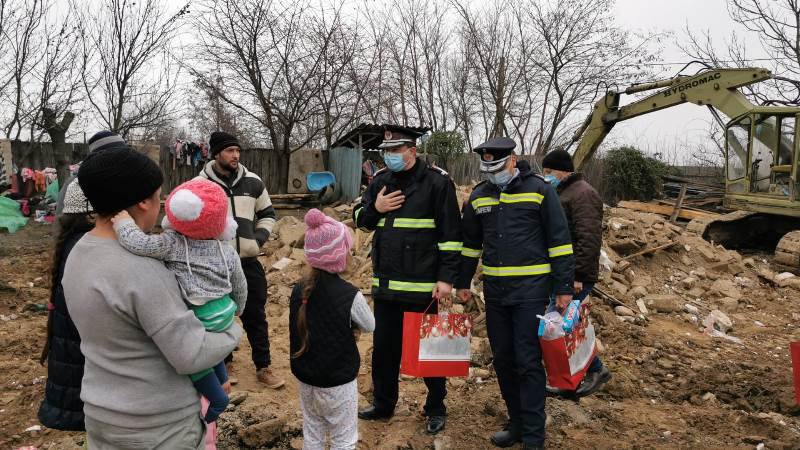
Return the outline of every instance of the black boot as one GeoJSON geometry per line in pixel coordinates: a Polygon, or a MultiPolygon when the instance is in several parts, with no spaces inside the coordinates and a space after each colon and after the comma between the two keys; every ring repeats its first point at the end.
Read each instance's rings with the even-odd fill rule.
{"type": "Polygon", "coordinates": [[[490,439],[493,445],[503,448],[511,447],[522,441],[521,436],[521,432],[518,426],[515,426],[510,423],[505,426],[503,430],[495,433],[490,439]]]}
{"type": "Polygon", "coordinates": [[[599,390],[610,380],[612,376],[609,370],[604,365],[600,371],[588,373],[576,391],[576,395],[579,397],[583,397],[591,395],[599,390]]]}
{"type": "Polygon", "coordinates": [[[431,435],[435,435],[441,431],[445,428],[446,420],[446,416],[428,416],[426,419],[426,432],[431,435]]]}
{"type": "Polygon", "coordinates": [[[578,400],[578,396],[575,391],[572,391],[553,387],[548,384],[546,386],[546,397],[552,397],[576,401],[578,400]]]}
{"type": "Polygon", "coordinates": [[[366,408],[359,411],[358,414],[359,419],[372,421],[373,420],[378,420],[391,418],[393,416],[393,412],[388,412],[377,409],[374,405],[370,405],[370,406],[366,408]]]}

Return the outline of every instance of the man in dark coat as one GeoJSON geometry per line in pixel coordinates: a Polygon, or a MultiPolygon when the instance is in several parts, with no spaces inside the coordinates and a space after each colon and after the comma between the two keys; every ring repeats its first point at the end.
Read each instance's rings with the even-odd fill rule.
{"type": "MultiPolygon", "coordinates": [[[[568,221],[575,259],[574,299],[582,301],[590,294],[594,285],[598,280],[599,264],[602,236],[603,203],[598,193],[589,183],[584,180],[582,174],[575,172],[571,156],[566,150],[554,150],[546,155],[542,162],[543,172],[546,180],[555,187],[568,221]]],[[[598,357],[595,357],[584,380],[574,394],[580,396],[588,396],[600,389],[611,379],[611,374],[598,357]]]]}

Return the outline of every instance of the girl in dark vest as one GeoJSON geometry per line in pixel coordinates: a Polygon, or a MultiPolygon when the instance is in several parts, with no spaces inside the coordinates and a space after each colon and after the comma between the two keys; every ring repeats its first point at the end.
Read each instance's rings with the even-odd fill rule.
{"type": "Polygon", "coordinates": [[[358,395],[356,378],[360,367],[360,356],[356,344],[357,336],[361,331],[372,332],[375,326],[373,313],[360,291],[337,275],[346,270],[353,238],[350,231],[345,225],[328,217],[315,208],[306,213],[305,256],[310,267],[309,274],[294,287],[290,302],[290,329],[291,371],[299,381],[303,419],[304,449],[324,449],[329,437],[331,449],[355,449],[358,438],[358,395]]]}
{"type": "Polygon", "coordinates": [[[45,395],[38,412],[39,421],[46,427],[66,431],[84,431],[83,403],[80,398],[81,388],[84,366],[84,357],[80,350],[80,336],[67,311],[61,280],[68,255],[73,247],[83,235],[93,227],[92,208],[81,190],[78,181],[68,183],[65,193],[63,210],[57,221],[57,234],[51,272],[51,294],[48,306],[49,311],[45,346],[40,361],[43,365],[47,361],[48,376],[45,388],[45,395]]]}

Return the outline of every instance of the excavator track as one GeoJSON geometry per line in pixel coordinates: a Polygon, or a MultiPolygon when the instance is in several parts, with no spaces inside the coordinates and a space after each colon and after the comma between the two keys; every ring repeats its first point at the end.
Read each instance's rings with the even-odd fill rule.
{"type": "Polygon", "coordinates": [[[707,240],[731,249],[758,249],[774,253],[774,263],[794,272],[800,270],[800,219],[791,217],[780,216],[739,210],[718,217],[693,219],[687,226],[688,231],[696,233],[707,240]]]}
{"type": "Polygon", "coordinates": [[[794,268],[795,270],[800,269],[800,230],[787,233],[781,238],[776,247],[774,258],[775,262],[784,266],[794,268]]]}

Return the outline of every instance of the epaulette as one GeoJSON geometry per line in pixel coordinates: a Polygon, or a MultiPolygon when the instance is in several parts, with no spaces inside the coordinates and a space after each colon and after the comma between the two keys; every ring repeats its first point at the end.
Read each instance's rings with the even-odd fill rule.
{"type": "Polygon", "coordinates": [[[541,179],[542,181],[547,182],[543,175],[539,174],[540,173],[533,172],[531,171],[530,173],[535,176],[541,179]]]}
{"type": "Polygon", "coordinates": [[[378,175],[387,171],[388,169],[387,167],[383,167],[373,174],[373,178],[374,177],[378,175]]]}
{"type": "Polygon", "coordinates": [[[443,169],[439,167],[434,165],[432,165],[428,166],[429,169],[439,173],[444,176],[449,177],[449,173],[443,169]]]}

